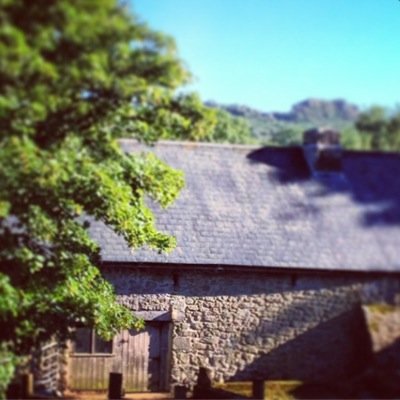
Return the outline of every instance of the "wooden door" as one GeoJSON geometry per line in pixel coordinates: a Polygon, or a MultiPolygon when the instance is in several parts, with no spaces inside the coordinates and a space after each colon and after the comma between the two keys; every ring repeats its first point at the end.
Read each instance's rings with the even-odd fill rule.
{"type": "Polygon", "coordinates": [[[130,330],[124,332],[124,336],[122,350],[122,369],[125,391],[129,392],[158,391],[167,390],[168,364],[168,324],[160,322],[147,322],[145,330],[141,331],[130,330]]]}
{"type": "Polygon", "coordinates": [[[107,389],[109,372],[119,372],[123,374],[123,385],[126,392],[164,391],[168,389],[169,341],[169,323],[148,321],[144,330],[139,331],[133,330],[126,330],[117,335],[114,339],[112,349],[112,354],[82,354],[72,353],[70,358],[69,389],[86,390],[107,389]]]}

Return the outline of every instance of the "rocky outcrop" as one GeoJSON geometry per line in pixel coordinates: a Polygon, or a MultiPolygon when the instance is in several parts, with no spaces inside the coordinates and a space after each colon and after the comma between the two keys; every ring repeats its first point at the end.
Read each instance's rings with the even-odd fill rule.
{"type": "Polygon", "coordinates": [[[222,105],[215,102],[205,102],[210,107],[223,109],[233,115],[251,119],[255,119],[266,122],[287,122],[320,123],[329,122],[333,120],[339,120],[343,122],[352,122],[356,120],[359,114],[359,107],[342,99],[326,100],[311,98],[295,103],[289,112],[265,112],[243,105],[222,105]]]}

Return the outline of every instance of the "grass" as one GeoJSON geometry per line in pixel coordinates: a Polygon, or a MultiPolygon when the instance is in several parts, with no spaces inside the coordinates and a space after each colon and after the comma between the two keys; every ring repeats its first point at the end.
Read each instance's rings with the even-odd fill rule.
{"type": "Polygon", "coordinates": [[[373,304],[367,305],[367,308],[372,312],[376,312],[382,314],[390,313],[396,311],[397,307],[396,306],[384,303],[377,303],[373,304]]]}
{"type": "Polygon", "coordinates": [[[386,303],[377,303],[371,304],[366,306],[366,308],[372,316],[368,319],[368,326],[371,332],[375,333],[379,332],[380,324],[382,323],[380,317],[383,317],[384,315],[394,313],[400,308],[386,303]]]}
{"type": "MultiPolygon", "coordinates": [[[[290,394],[293,390],[302,385],[302,382],[298,381],[265,381],[265,387],[264,398],[270,400],[292,400],[295,398],[290,394]]],[[[252,397],[252,382],[248,381],[244,381],[242,382],[229,382],[222,384],[216,384],[215,387],[221,389],[240,395],[248,397],[252,397]]]]}

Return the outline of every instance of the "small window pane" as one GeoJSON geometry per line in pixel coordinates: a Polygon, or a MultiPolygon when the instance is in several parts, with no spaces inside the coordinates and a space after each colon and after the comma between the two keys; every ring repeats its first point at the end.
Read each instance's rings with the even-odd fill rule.
{"type": "Polygon", "coordinates": [[[111,354],[112,352],[112,341],[106,341],[102,339],[102,338],[95,334],[95,343],[94,352],[97,353],[102,353],[111,354]]]}
{"type": "Polygon", "coordinates": [[[90,353],[91,351],[91,330],[88,328],[78,328],[75,332],[75,336],[73,342],[73,351],[76,353],[90,353]]]}

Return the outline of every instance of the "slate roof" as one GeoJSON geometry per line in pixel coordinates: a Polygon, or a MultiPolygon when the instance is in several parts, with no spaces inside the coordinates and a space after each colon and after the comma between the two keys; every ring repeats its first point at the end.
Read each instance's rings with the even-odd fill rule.
{"type": "MultiPolygon", "coordinates": [[[[175,235],[179,246],[170,254],[166,255],[143,249],[133,251],[109,228],[98,222],[90,227],[92,237],[101,244],[103,261],[124,262],[223,265],[365,271],[400,271],[400,154],[344,151],[342,173],[311,175],[300,147],[283,148],[172,142],[160,142],[152,149],[162,160],[185,172],[186,186],[178,200],[166,211],[153,205],[159,229],[175,235]]],[[[133,140],[122,140],[122,147],[129,152],[143,151],[144,147],[133,140]]]]}

